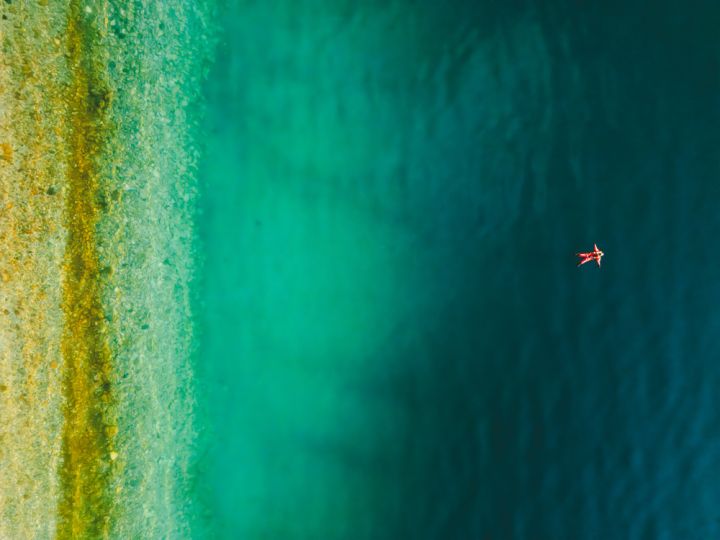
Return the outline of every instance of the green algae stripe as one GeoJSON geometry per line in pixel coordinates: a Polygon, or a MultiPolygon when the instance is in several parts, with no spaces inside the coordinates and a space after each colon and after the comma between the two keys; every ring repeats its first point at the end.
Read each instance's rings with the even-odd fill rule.
{"type": "Polygon", "coordinates": [[[67,197],[65,217],[68,234],[65,257],[62,306],[65,319],[61,348],[66,370],[64,375],[65,421],[62,436],[63,465],[60,472],[61,490],[58,512],[57,539],[107,537],[111,529],[113,501],[111,492],[114,452],[108,415],[114,403],[111,381],[112,360],[101,302],[101,289],[96,232],[99,211],[96,202],[99,189],[99,174],[97,168],[105,142],[111,135],[106,113],[109,99],[103,67],[93,58],[94,29],[89,19],[82,19],[82,5],[75,1],[71,6],[67,28],[67,39],[72,80],[66,100],[68,105],[67,135],[68,149],[67,197]]]}

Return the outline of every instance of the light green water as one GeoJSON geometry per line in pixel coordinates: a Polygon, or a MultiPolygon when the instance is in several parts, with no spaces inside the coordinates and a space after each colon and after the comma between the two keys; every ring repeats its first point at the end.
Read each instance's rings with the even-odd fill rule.
{"type": "MultiPolygon", "coordinates": [[[[208,112],[206,151],[200,173],[203,191],[200,230],[206,256],[202,291],[200,356],[213,442],[201,467],[209,481],[203,487],[217,533],[224,538],[391,538],[410,530],[410,514],[430,511],[422,501],[404,511],[408,495],[422,486],[423,441],[417,441],[412,422],[422,422],[423,392],[412,387],[419,373],[431,378],[441,337],[434,329],[448,304],[456,300],[456,285],[491,259],[474,253],[485,223],[502,226],[516,217],[522,186],[493,173],[497,167],[543,166],[548,151],[527,141],[515,146],[512,157],[495,158],[495,151],[521,134],[520,124],[508,137],[501,137],[515,107],[524,102],[520,73],[524,65],[541,66],[538,78],[524,88],[534,96],[547,92],[546,54],[537,27],[523,18],[507,28],[507,46],[488,37],[487,47],[480,47],[484,25],[459,33],[465,22],[436,5],[401,3],[304,2],[228,2],[222,20],[223,32],[207,88],[208,112]]],[[[538,121],[525,129],[532,134],[541,134],[547,117],[533,109],[538,121]]]]}
{"type": "MultiPolygon", "coordinates": [[[[210,80],[210,137],[201,177],[204,185],[202,231],[206,255],[201,356],[211,398],[209,405],[216,435],[207,463],[216,528],[223,538],[366,538],[377,524],[379,500],[392,494],[391,473],[381,465],[393,451],[381,447],[396,428],[398,417],[366,402],[367,378],[385,369],[380,350],[411,310],[413,281],[412,238],[396,216],[385,211],[404,197],[403,182],[384,182],[385,174],[395,163],[383,156],[393,103],[376,103],[372,94],[362,92],[364,76],[373,62],[371,48],[384,45],[370,42],[351,28],[339,39],[332,38],[338,27],[347,25],[343,7],[322,4],[317,14],[310,4],[276,4],[272,10],[257,2],[232,7],[220,48],[221,55],[210,80]]],[[[378,78],[378,94],[386,95],[392,83],[378,78]]]]}

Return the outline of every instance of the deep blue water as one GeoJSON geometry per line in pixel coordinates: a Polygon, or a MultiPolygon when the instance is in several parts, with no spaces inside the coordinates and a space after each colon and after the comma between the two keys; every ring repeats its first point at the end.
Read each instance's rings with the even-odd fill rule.
{"type": "Polygon", "coordinates": [[[710,2],[672,3],[466,2],[348,2],[279,0],[228,2],[219,9],[222,34],[209,81],[201,231],[206,254],[200,359],[213,435],[201,487],[217,537],[331,539],[704,539],[720,537],[720,327],[717,241],[720,236],[720,6],[710,2]],[[603,267],[575,267],[574,252],[590,250],[595,241],[604,252],[603,267]]]}

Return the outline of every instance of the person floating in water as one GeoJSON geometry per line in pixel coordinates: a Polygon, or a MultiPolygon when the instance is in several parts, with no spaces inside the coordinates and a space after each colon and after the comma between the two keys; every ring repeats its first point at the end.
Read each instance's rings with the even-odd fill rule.
{"type": "Polygon", "coordinates": [[[576,254],[580,259],[577,265],[578,267],[590,261],[595,260],[600,268],[601,264],[601,259],[604,254],[597,246],[595,243],[593,252],[581,253],[576,254]]]}

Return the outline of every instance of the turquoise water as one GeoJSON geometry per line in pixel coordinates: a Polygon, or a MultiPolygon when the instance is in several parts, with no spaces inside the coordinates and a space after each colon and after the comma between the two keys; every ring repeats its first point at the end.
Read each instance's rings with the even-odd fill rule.
{"type": "Polygon", "coordinates": [[[198,223],[204,256],[198,312],[201,402],[205,423],[197,483],[211,538],[276,539],[502,539],[711,538],[719,534],[718,366],[715,263],[718,184],[718,8],[698,1],[695,10],[657,5],[651,10],[596,5],[570,9],[562,2],[372,2],[281,0],[222,3],[218,9],[219,39],[206,87],[207,107],[200,162],[201,212],[198,223]],[[589,250],[595,241],[606,254],[602,267],[575,268],[574,252],[589,250]]]}

